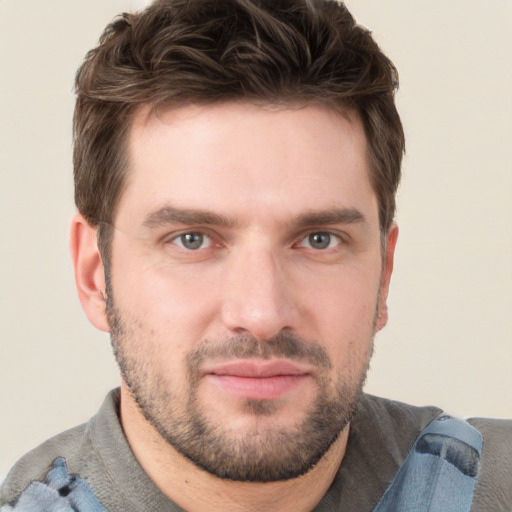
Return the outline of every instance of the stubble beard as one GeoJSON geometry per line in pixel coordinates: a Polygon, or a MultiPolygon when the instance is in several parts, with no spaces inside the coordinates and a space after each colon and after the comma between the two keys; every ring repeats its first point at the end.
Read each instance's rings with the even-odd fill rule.
{"type": "Polygon", "coordinates": [[[305,474],[323,457],[349,423],[354,413],[364,385],[373,347],[372,339],[365,359],[357,370],[351,369],[350,375],[339,375],[336,383],[332,384],[328,371],[332,366],[326,350],[316,343],[304,340],[289,332],[283,332],[263,342],[250,336],[233,337],[222,341],[203,341],[186,357],[187,389],[178,393],[171,386],[156,354],[135,333],[115,307],[110,289],[107,302],[107,312],[111,330],[111,342],[120,371],[134,401],[145,418],[168,444],[200,468],[222,479],[251,482],[267,482],[289,480],[305,474]],[[201,363],[211,358],[230,360],[257,358],[263,359],[278,357],[307,362],[317,367],[315,382],[317,389],[316,398],[304,415],[304,419],[293,426],[286,428],[267,420],[278,412],[279,406],[272,400],[245,400],[243,412],[252,414],[255,420],[252,427],[242,433],[222,424],[222,417],[215,423],[203,413],[198,394],[199,375],[201,363]]]}

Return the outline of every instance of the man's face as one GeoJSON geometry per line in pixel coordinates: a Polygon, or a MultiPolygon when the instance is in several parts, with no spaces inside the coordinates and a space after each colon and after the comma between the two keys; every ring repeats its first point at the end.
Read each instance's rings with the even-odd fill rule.
{"type": "Polygon", "coordinates": [[[267,481],[293,478],[309,470],[322,457],[348,423],[359,396],[371,355],[374,332],[379,325],[378,310],[384,304],[390,270],[383,272],[377,201],[370,185],[364,132],[356,116],[348,118],[320,107],[275,110],[244,104],[224,104],[204,107],[189,106],[153,115],[142,109],[136,116],[129,139],[129,174],[116,216],[108,291],[112,341],[125,383],[143,414],[165,440],[200,467],[220,477],[236,480],[267,481]]]}

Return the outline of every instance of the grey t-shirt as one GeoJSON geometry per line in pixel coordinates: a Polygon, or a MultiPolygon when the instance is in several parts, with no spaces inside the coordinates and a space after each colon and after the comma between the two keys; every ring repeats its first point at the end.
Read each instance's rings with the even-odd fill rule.
{"type": "MultiPolygon", "coordinates": [[[[70,472],[87,480],[97,497],[109,512],[139,512],[143,510],[174,512],[182,510],[157,488],[136,460],[125,438],[119,420],[119,390],[114,390],[106,398],[98,413],[87,423],[60,434],[47,441],[20,459],[10,472],[1,489],[0,504],[12,503],[32,481],[43,479],[55,458],[64,457],[70,472]]],[[[350,511],[355,512],[371,512],[387,489],[418,435],[425,426],[442,411],[434,407],[416,407],[363,394],[352,422],[346,453],[338,473],[328,492],[314,510],[318,512],[350,511]]],[[[484,448],[481,472],[471,512],[510,512],[512,508],[512,421],[476,419],[470,422],[484,434],[484,448]]]]}

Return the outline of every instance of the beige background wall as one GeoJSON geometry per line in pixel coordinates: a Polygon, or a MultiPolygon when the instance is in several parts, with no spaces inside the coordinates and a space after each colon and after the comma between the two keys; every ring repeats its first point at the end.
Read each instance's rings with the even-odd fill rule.
{"type": "MultiPolygon", "coordinates": [[[[367,391],[418,404],[436,403],[460,415],[512,416],[512,0],[349,0],[347,4],[361,23],[370,28],[401,71],[401,88],[398,99],[409,143],[404,168],[405,177],[400,191],[398,216],[401,232],[390,302],[390,325],[379,335],[367,391]]],[[[141,7],[144,0],[0,0],[0,478],[19,455],[52,434],[86,420],[97,408],[107,390],[119,382],[106,335],[96,332],[83,315],[76,297],[67,248],[67,226],[74,209],[72,201],[71,148],[72,87],[74,72],[86,51],[94,45],[104,25],[118,12],[141,7]]]]}

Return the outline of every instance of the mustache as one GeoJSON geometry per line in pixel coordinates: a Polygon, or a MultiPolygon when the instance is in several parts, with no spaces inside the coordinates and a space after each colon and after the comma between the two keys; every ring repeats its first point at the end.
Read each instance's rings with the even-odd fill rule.
{"type": "Polygon", "coordinates": [[[325,349],[316,342],[307,340],[291,332],[283,331],[270,338],[264,340],[258,339],[250,335],[233,336],[222,341],[205,340],[187,356],[187,365],[194,375],[204,361],[214,359],[230,360],[237,359],[256,359],[286,358],[292,360],[305,361],[321,369],[327,370],[332,368],[332,363],[325,349]]]}

